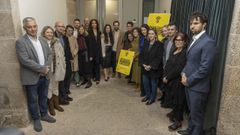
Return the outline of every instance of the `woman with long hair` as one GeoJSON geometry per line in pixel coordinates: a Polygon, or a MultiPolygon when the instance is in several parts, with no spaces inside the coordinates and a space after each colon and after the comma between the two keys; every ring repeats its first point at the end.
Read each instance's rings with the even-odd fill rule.
{"type": "Polygon", "coordinates": [[[100,83],[100,62],[102,57],[101,40],[101,33],[99,29],[99,24],[97,20],[96,19],[92,19],[90,22],[89,26],[88,33],[89,34],[87,38],[89,46],[89,50],[90,60],[92,62],[93,66],[93,80],[97,82],[95,83],[98,84],[100,83]]]}
{"type": "Polygon", "coordinates": [[[106,24],[104,27],[103,33],[101,37],[102,52],[103,62],[102,60],[102,65],[104,72],[104,77],[105,81],[108,81],[110,77],[109,78],[110,69],[112,66],[111,60],[112,52],[112,47],[114,43],[114,39],[112,29],[110,24],[106,24]]]}
{"type": "Polygon", "coordinates": [[[87,34],[85,30],[83,25],[82,24],[79,28],[79,33],[77,39],[77,40],[79,47],[78,57],[79,71],[79,75],[83,78],[83,82],[79,85],[84,85],[86,84],[85,88],[88,88],[92,86],[91,78],[92,68],[92,63],[90,62],[89,53],[89,47],[86,41],[87,34]]]}

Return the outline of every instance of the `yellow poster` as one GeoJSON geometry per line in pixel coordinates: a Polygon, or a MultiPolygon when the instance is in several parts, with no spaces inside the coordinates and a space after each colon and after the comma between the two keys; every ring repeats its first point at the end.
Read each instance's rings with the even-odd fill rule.
{"type": "Polygon", "coordinates": [[[158,34],[158,39],[160,40],[164,39],[163,38],[161,34],[161,30],[163,26],[169,24],[169,22],[171,15],[170,13],[150,13],[148,19],[148,24],[151,28],[156,29],[156,30],[158,34]]]}
{"type": "Polygon", "coordinates": [[[116,69],[116,71],[126,75],[129,75],[130,73],[131,68],[134,56],[134,52],[133,51],[125,50],[121,50],[120,53],[116,69]]]}

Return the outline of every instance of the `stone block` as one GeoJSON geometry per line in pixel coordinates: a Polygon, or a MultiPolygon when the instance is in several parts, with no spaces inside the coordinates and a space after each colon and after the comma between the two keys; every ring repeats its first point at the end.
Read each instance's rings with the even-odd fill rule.
{"type": "Polygon", "coordinates": [[[225,95],[225,96],[222,100],[220,108],[220,111],[218,125],[218,134],[221,135],[234,135],[238,134],[240,125],[240,118],[239,120],[240,115],[239,113],[240,103],[239,105],[240,100],[238,96],[237,95],[233,96],[225,95]]]}
{"type": "Polygon", "coordinates": [[[0,63],[0,87],[7,88],[20,88],[22,87],[20,79],[20,68],[18,63],[0,63]]]}
{"type": "Polygon", "coordinates": [[[0,39],[0,59],[1,63],[18,63],[18,60],[16,54],[15,45],[16,41],[13,37],[12,39],[0,39]]]}
{"type": "Polygon", "coordinates": [[[11,5],[10,0],[0,0],[0,11],[12,10],[11,9],[11,5]]]}
{"type": "Polygon", "coordinates": [[[19,128],[26,127],[29,123],[29,118],[26,108],[23,108],[19,109],[1,109],[0,112],[0,127],[15,127],[19,128]]]}
{"type": "Polygon", "coordinates": [[[240,48],[239,44],[240,40],[240,34],[230,34],[229,39],[227,52],[226,65],[235,66],[240,66],[240,59],[239,61],[240,53],[240,48]]]}
{"type": "Polygon", "coordinates": [[[13,24],[13,20],[12,17],[11,12],[0,12],[0,16],[1,20],[0,18],[0,23],[2,26],[0,28],[0,36],[1,38],[6,37],[15,37],[15,29],[13,24]]]}
{"type": "Polygon", "coordinates": [[[240,90],[239,92],[240,85],[239,81],[240,79],[240,75],[239,77],[240,71],[240,67],[232,67],[228,65],[225,68],[224,79],[223,83],[224,83],[223,87],[222,96],[226,95],[231,96],[240,95],[240,90]]]}

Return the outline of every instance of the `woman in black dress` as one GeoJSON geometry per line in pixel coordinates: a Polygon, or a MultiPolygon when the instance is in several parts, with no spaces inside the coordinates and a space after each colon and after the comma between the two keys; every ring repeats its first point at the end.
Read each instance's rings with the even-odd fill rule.
{"type": "Polygon", "coordinates": [[[181,72],[185,65],[186,61],[186,47],[188,42],[188,38],[186,34],[179,32],[179,34],[178,32],[173,40],[176,47],[176,48],[170,56],[166,64],[163,78],[163,82],[167,84],[168,89],[172,91],[173,99],[173,110],[171,113],[171,115],[168,115],[173,124],[168,127],[170,131],[171,130],[176,130],[182,126],[183,116],[184,108],[186,100],[185,94],[184,87],[181,83],[181,72]]]}
{"type": "Polygon", "coordinates": [[[102,67],[104,71],[104,75],[105,81],[108,81],[110,77],[109,76],[110,71],[110,67],[112,67],[111,61],[112,51],[112,47],[114,43],[114,39],[111,26],[112,25],[106,24],[104,28],[103,33],[101,37],[102,53],[103,59],[102,63],[102,67]]]}
{"type": "Polygon", "coordinates": [[[79,29],[79,32],[77,40],[79,47],[78,58],[79,70],[79,74],[83,79],[83,83],[82,81],[81,85],[85,85],[86,84],[85,88],[88,88],[92,86],[91,78],[90,77],[92,72],[92,68],[90,67],[92,67],[89,57],[89,49],[88,45],[89,46],[86,42],[86,35],[87,35],[83,25],[81,25],[79,29]]]}
{"type": "Polygon", "coordinates": [[[101,33],[99,29],[99,24],[97,20],[96,19],[92,19],[89,26],[88,33],[89,34],[87,38],[89,46],[89,51],[90,61],[92,62],[93,66],[93,80],[97,82],[95,83],[98,84],[100,83],[100,62],[102,57],[101,40],[101,33]]]}

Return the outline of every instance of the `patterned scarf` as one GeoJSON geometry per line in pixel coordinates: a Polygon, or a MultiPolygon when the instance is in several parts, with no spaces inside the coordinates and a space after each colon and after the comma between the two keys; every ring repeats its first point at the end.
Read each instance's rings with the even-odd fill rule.
{"type": "Polygon", "coordinates": [[[79,47],[79,50],[86,50],[87,48],[85,41],[85,39],[83,35],[79,35],[77,39],[79,47]]]}

